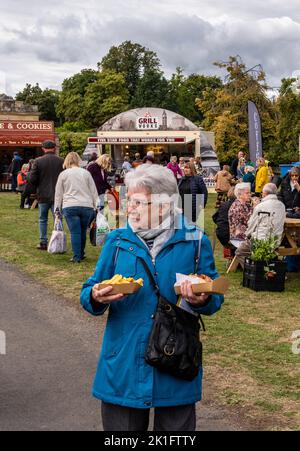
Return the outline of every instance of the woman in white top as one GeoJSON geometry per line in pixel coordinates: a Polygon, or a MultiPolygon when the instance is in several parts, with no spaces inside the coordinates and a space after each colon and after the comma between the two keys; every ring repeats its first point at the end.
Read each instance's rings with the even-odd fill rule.
{"type": "Polygon", "coordinates": [[[59,175],[56,187],[55,196],[55,211],[59,208],[65,218],[69,228],[71,236],[71,242],[74,255],[70,262],[78,263],[85,258],[86,233],[90,219],[98,205],[98,195],[94,180],[88,171],[80,167],[81,159],[77,153],[71,152],[66,157],[64,163],[64,171],[59,175]]]}

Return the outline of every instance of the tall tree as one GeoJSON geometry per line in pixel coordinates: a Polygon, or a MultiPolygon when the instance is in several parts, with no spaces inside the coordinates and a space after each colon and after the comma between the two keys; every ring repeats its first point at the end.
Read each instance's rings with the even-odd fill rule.
{"type": "Polygon", "coordinates": [[[138,82],[136,90],[134,95],[131,101],[131,108],[144,107],[169,108],[169,85],[168,81],[161,72],[149,70],[143,76],[138,82]]]}
{"type": "Polygon", "coordinates": [[[90,69],[83,69],[81,72],[76,74],[69,78],[65,79],[62,85],[62,90],[57,107],[57,113],[63,122],[65,121],[72,122],[77,122],[83,120],[84,105],[84,98],[86,90],[90,84],[96,81],[98,76],[98,72],[94,70],[90,69]]]}
{"type": "Polygon", "coordinates": [[[263,150],[266,157],[271,154],[276,145],[276,112],[273,102],[268,98],[267,93],[268,87],[266,83],[265,74],[260,65],[248,70],[239,56],[229,57],[229,62],[214,63],[219,67],[226,70],[228,75],[225,80],[224,86],[218,89],[207,88],[203,93],[202,99],[196,101],[197,105],[204,114],[203,126],[215,132],[216,142],[216,148],[219,158],[223,162],[228,161],[236,155],[239,150],[248,151],[248,124],[247,103],[250,99],[256,104],[260,112],[262,125],[263,150]]]}
{"type": "Polygon", "coordinates": [[[204,115],[202,111],[197,107],[196,103],[196,99],[203,99],[203,92],[207,89],[215,90],[222,88],[222,82],[220,78],[216,76],[208,76],[196,74],[191,74],[183,79],[181,83],[178,88],[177,94],[177,98],[178,112],[189,119],[193,122],[201,123],[204,119],[204,115]]]}
{"type": "Polygon", "coordinates": [[[129,93],[126,87],[125,79],[123,75],[112,70],[104,70],[99,72],[96,80],[87,87],[84,98],[83,107],[83,115],[85,122],[91,126],[98,127],[110,118],[119,113],[128,109],[128,103],[129,93]]]}
{"type": "Polygon", "coordinates": [[[300,128],[300,93],[292,89],[296,79],[292,78],[284,79],[283,78],[280,90],[280,94],[277,100],[277,106],[279,111],[278,138],[278,150],[277,154],[280,154],[280,159],[282,163],[290,163],[299,160],[299,150],[300,128]]]}
{"type": "Polygon", "coordinates": [[[124,75],[126,82],[126,86],[130,95],[129,102],[134,95],[139,81],[144,74],[148,71],[159,71],[160,62],[155,52],[151,51],[137,43],[133,43],[130,41],[125,41],[120,45],[111,47],[107,55],[102,58],[97,67],[101,70],[113,70],[118,73],[122,73],[124,75]]]}
{"type": "Polygon", "coordinates": [[[59,99],[59,91],[47,88],[44,90],[41,89],[38,83],[36,85],[26,84],[25,88],[16,95],[16,100],[22,101],[26,104],[33,105],[37,105],[40,113],[41,113],[40,118],[42,120],[48,120],[53,121],[58,125],[58,118],[56,113],[56,109],[59,99]]]}

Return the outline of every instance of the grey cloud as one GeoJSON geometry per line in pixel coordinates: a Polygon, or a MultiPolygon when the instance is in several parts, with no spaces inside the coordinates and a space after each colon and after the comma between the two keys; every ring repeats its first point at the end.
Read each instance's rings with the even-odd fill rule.
{"type": "MultiPolygon", "coordinates": [[[[199,14],[192,14],[171,12],[176,1],[167,0],[162,8],[163,13],[159,13],[155,7],[159,0],[153,0],[154,7],[145,14],[142,6],[129,16],[137,2],[133,0],[130,8],[121,8],[120,0],[115,0],[113,9],[106,9],[100,13],[99,3],[92,0],[87,10],[83,13],[76,1],[72,3],[74,13],[66,13],[65,8],[52,13],[42,6],[40,15],[30,25],[22,28],[18,22],[12,26],[7,23],[0,25],[0,54],[13,79],[12,85],[22,87],[27,82],[39,82],[43,85],[57,85],[66,77],[85,67],[96,67],[96,63],[101,59],[112,45],[117,45],[127,39],[140,43],[157,52],[162,64],[162,68],[169,76],[178,65],[184,68],[186,74],[193,72],[221,75],[220,71],[212,65],[214,61],[227,60],[229,55],[240,54],[248,67],[261,63],[266,71],[270,84],[278,86],[282,77],[291,76],[293,71],[300,68],[298,44],[300,37],[300,20],[274,16],[280,9],[279,1],[269,0],[270,12],[268,17],[264,6],[257,0],[251,2],[251,13],[244,19],[245,11],[236,0],[228,0],[226,9],[219,1],[208,4],[208,0],[202,0],[203,12],[214,16],[214,20],[208,20],[202,17],[198,1],[188,0],[181,7],[195,12],[198,4],[199,14]],[[236,14],[229,18],[225,14],[233,10],[236,14]],[[20,64],[14,64],[18,57],[20,64]]],[[[291,0],[291,12],[297,3],[291,0]]],[[[288,15],[287,4],[283,8],[288,15]]]]}

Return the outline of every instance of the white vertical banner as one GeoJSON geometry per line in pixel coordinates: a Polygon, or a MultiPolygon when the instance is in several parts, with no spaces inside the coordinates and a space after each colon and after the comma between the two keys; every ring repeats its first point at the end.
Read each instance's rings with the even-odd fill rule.
{"type": "Polygon", "coordinates": [[[6,336],[5,332],[1,331],[0,332],[0,355],[6,355],[6,336]]]}

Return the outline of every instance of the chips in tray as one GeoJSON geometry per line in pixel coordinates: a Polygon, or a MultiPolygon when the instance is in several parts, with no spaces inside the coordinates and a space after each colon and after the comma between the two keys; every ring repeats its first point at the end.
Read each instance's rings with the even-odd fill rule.
{"type": "Polygon", "coordinates": [[[177,295],[181,294],[181,282],[185,280],[189,280],[192,284],[192,289],[193,293],[198,295],[202,293],[211,294],[225,294],[229,286],[228,282],[225,277],[222,276],[214,280],[212,280],[209,276],[202,274],[201,275],[195,274],[186,275],[180,274],[176,274],[176,282],[174,288],[177,295]]]}
{"type": "Polygon", "coordinates": [[[136,280],[131,277],[123,277],[122,275],[116,274],[110,280],[105,280],[98,284],[98,289],[102,289],[112,285],[113,289],[109,294],[132,294],[138,291],[143,285],[143,280],[144,279],[140,278],[136,280]]]}

